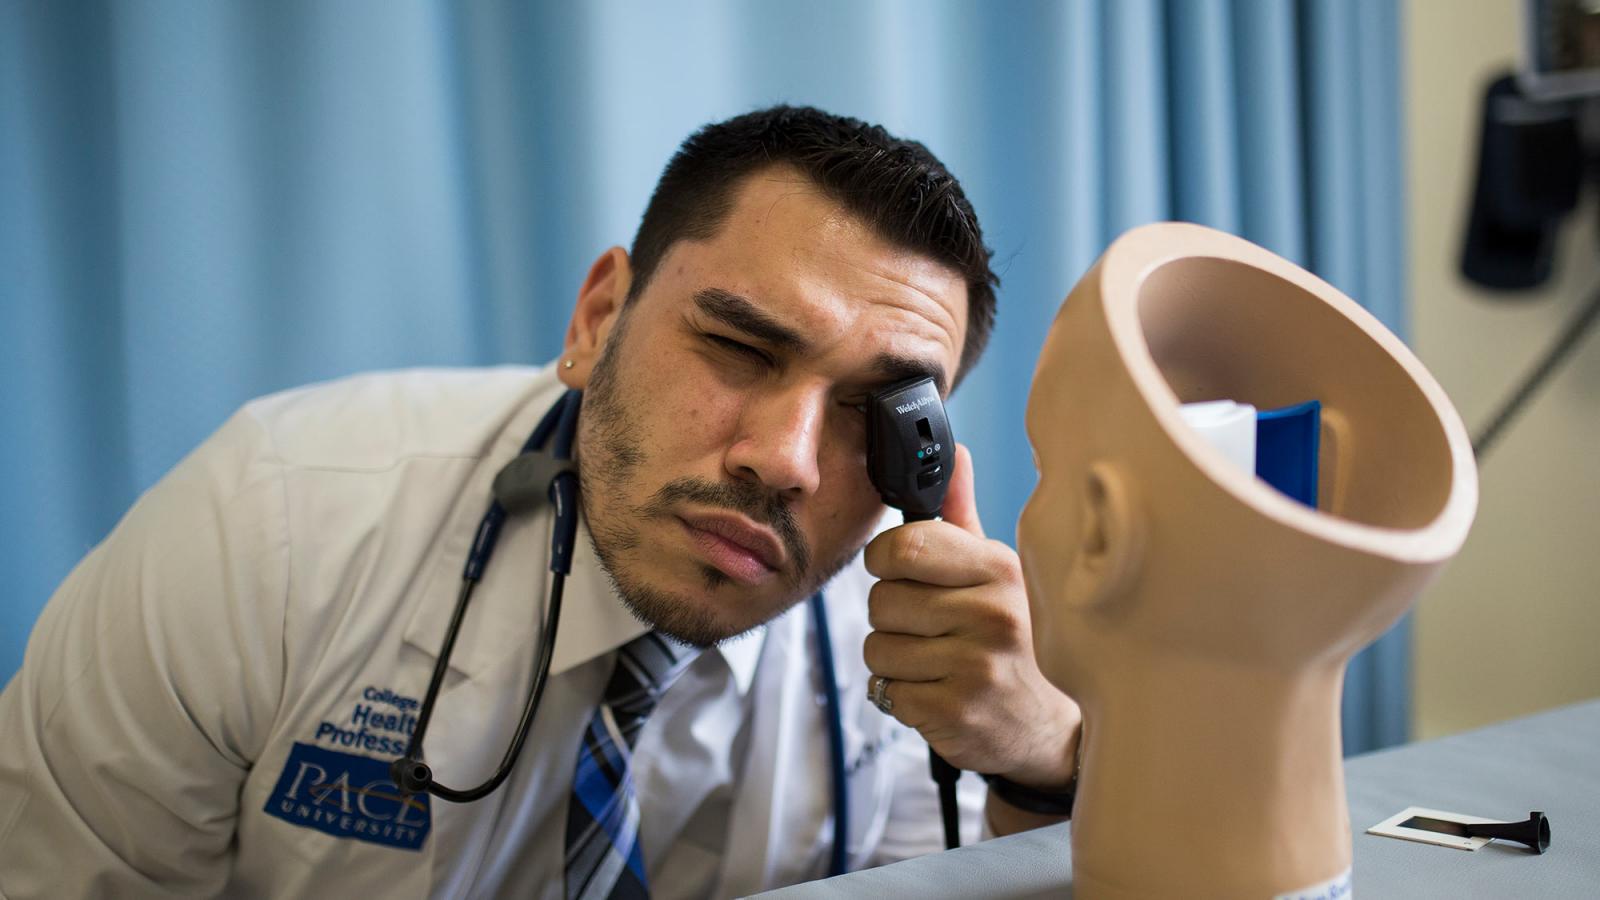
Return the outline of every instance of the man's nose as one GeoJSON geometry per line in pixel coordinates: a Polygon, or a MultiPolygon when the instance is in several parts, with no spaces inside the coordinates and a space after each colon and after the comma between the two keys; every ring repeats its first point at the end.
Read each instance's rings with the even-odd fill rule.
{"type": "Polygon", "coordinates": [[[797,387],[750,399],[741,413],[738,436],[726,455],[726,467],[730,474],[742,480],[755,481],[790,499],[815,493],[820,483],[818,460],[827,400],[824,392],[797,387]]]}

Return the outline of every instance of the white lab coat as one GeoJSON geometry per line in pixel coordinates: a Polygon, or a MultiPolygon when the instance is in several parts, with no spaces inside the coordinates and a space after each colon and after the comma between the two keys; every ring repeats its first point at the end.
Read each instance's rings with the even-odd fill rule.
{"type": "MultiPolygon", "coordinates": [[[[248,405],[141,499],[112,534],[74,570],[40,616],[22,669],[0,696],[0,897],[193,895],[393,898],[495,894],[497,885],[479,878],[486,859],[515,857],[520,847],[488,847],[495,816],[516,814],[509,789],[467,806],[433,800],[422,835],[417,811],[368,790],[372,766],[401,753],[404,709],[383,695],[423,696],[492,479],[563,390],[550,368],[418,372],[366,376],[267,398],[248,405]],[[309,809],[295,771],[340,794],[349,816],[294,820],[309,809]],[[317,731],[362,705],[385,718],[348,737],[317,731]],[[326,756],[309,769],[304,745],[369,761],[340,782],[326,756]],[[349,829],[365,827],[373,840],[351,838],[349,829]]],[[[715,894],[738,895],[822,876],[832,839],[826,725],[809,616],[803,603],[768,626],[750,691],[755,715],[715,894]]],[[[445,783],[461,788],[492,771],[509,739],[530,679],[547,562],[549,513],[510,519],[463,627],[427,740],[428,760],[445,783]]],[[[922,739],[869,706],[862,655],[869,578],[856,560],[826,591],[843,707],[852,799],[851,859],[859,867],[936,850],[942,844],[922,739]]],[[[969,775],[962,794],[968,841],[976,834],[982,785],[969,775]]],[[[553,672],[559,676],[574,641],[563,618],[553,672]]],[[[543,710],[518,766],[538,764],[543,710]]]]}

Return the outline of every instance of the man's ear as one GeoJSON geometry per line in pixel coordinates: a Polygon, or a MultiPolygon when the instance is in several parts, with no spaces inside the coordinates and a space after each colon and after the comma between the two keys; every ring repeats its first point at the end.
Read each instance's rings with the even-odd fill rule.
{"type": "Polygon", "coordinates": [[[1134,484],[1121,468],[1102,460],[1091,464],[1085,477],[1083,526],[1065,584],[1065,600],[1071,607],[1083,610],[1103,605],[1123,593],[1132,583],[1140,563],[1143,549],[1143,527],[1134,484]]]}
{"type": "Polygon", "coordinates": [[[632,283],[631,263],[625,250],[619,246],[613,246],[604,252],[592,265],[580,290],[566,336],[561,362],[557,365],[559,378],[567,387],[581,390],[586,387],[594,366],[602,352],[626,300],[632,283]]]}

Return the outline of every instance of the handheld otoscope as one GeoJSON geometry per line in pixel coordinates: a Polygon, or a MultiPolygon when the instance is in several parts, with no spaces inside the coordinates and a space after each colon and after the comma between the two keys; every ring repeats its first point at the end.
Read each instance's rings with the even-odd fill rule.
{"type": "MultiPolygon", "coordinates": [[[[945,409],[932,378],[925,377],[900,382],[871,395],[867,404],[867,451],[869,478],[887,505],[901,510],[907,523],[937,518],[942,510],[955,457],[955,447],[945,409]]],[[[930,749],[930,764],[933,781],[937,783],[947,849],[960,846],[956,784],[961,772],[930,749]]]]}

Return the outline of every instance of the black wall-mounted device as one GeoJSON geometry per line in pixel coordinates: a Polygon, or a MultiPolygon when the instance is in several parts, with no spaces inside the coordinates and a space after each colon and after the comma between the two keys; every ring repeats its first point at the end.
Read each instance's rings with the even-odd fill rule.
{"type": "MultiPolygon", "coordinates": [[[[1486,90],[1482,107],[1476,181],[1461,255],[1461,272],[1468,280],[1508,297],[1543,284],[1552,276],[1562,222],[1580,207],[1583,196],[1600,177],[1600,9],[1591,0],[1524,0],[1524,57],[1518,71],[1495,79],[1486,90]]],[[[1594,289],[1472,439],[1480,463],[1498,439],[1600,321],[1600,289],[1594,289]]]]}

